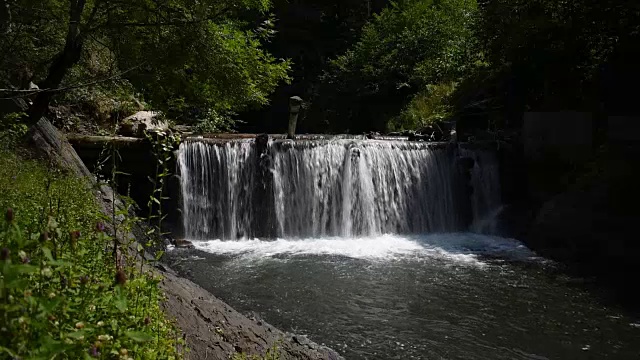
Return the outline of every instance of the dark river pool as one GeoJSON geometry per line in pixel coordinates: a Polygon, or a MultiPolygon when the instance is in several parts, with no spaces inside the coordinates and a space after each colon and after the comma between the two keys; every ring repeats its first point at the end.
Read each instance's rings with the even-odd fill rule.
{"type": "Polygon", "coordinates": [[[255,312],[268,322],[284,330],[306,335],[312,340],[335,349],[348,359],[640,359],[640,323],[618,309],[603,305],[594,295],[556,275],[553,264],[539,257],[516,240],[461,233],[417,236],[387,235],[363,238],[333,238],[267,241],[253,240],[223,241],[195,241],[196,250],[171,250],[167,258],[175,269],[190,276],[194,281],[242,312],[255,312]]]}

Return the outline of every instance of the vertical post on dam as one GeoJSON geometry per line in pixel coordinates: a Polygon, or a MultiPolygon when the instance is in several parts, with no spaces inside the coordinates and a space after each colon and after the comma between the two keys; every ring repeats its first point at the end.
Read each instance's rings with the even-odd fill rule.
{"type": "Polygon", "coordinates": [[[298,117],[303,101],[299,96],[294,96],[289,98],[289,123],[287,137],[289,139],[294,139],[296,131],[298,117]]]}

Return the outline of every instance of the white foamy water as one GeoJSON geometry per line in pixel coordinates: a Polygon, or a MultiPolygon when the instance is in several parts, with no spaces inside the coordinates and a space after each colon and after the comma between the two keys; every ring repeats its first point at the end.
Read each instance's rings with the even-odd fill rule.
{"type": "Polygon", "coordinates": [[[273,241],[251,240],[221,241],[223,240],[194,241],[194,246],[198,249],[212,254],[247,257],[252,258],[266,258],[278,256],[287,256],[291,257],[308,255],[341,256],[349,258],[382,261],[386,261],[402,259],[412,259],[437,258],[454,262],[481,265],[483,257],[496,257],[514,260],[523,260],[534,258],[536,255],[519,242],[515,240],[474,234],[434,234],[421,236],[384,235],[371,237],[353,238],[334,237],[307,239],[278,239],[273,241]]]}

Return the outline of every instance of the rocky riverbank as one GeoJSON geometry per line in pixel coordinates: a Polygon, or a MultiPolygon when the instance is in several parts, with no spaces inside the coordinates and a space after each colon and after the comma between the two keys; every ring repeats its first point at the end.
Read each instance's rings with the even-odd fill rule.
{"type": "Polygon", "coordinates": [[[178,275],[166,267],[162,272],[164,279],[161,286],[167,297],[164,307],[167,314],[176,319],[178,325],[183,331],[190,349],[189,358],[194,359],[228,359],[233,353],[254,354],[264,354],[275,346],[279,359],[327,359],[336,360],[341,358],[335,351],[312,342],[305,337],[283,332],[266,323],[257,316],[250,318],[241,314],[194,283],[178,275]]]}

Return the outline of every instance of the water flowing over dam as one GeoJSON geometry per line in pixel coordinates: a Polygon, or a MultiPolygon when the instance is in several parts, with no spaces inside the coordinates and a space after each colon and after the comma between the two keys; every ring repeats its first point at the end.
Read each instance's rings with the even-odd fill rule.
{"type": "Polygon", "coordinates": [[[194,139],[182,143],[178,161],[180,174],[185,237],[192,240],[258,238],[303,238],[329,236],[355,237],[388,234],[409,234],[465,231],[471,228],[478,231],[490,231],[493,223],[489,218],[500,208],[500,189],[497,160],[491,151],[464,149],[452,144],[447,145],[387,140],[334,139],[298,140],[272,140],[261,143],[256,140],[241,140],[214,142],[194,139]]]}

